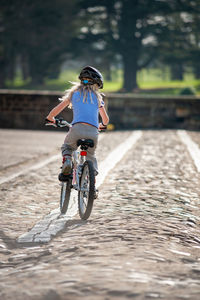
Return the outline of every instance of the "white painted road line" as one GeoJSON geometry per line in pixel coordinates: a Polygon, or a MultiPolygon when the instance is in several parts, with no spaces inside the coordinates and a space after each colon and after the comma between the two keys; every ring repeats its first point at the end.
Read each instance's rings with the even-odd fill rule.
{"type": "Polygon", "coordinates": [[[10,181],[20,176],[26,175],[26,174],[39,169],[45,166],[51,162],[55,161],[60,158],[61,160],[61,154],[57,154],[50,157],[37,164],[23,170],[19,172],[14,173],[14,174],[4,178],[0,179],[0,184],[2,184],[10,181]]]}
{"type": "Polygon", "coordinates": [[[66,222],[73,218],[76,214],[78,209],[78,205],[77,198],[78,197],[77,193],[74,189],[71,193],[69,205],[68,209],[66,214],[60,214],[60,210],[59,208],[55,209],[49,214],[45,216],[42,220],[35,224],[35,225],[29,232],[25,233],[18,238],[18,243],[36,243],[40,242],[45,243],[50,241],[53,236],[54,236],[65,227],[66,222]]]}
{"type": "MultiPolygon", "coordinates": [[[[34,165],[24,169],[21,171],[17,172],[12,175],[0,179],[0,185],[10,181],[20,176],[22,176],[26,174],[39,169],[50,163],[55,161],[59,159],[62,160],[62,158],[61,153],[56,155],[55,155],[48,158],[34,165]]],[[[103,136],[102,135],[99,137],[99,141],[101,140],[103,136]]]]}
{"type": "Polygon", "coordinates": [[[17,172],[10,176],[0,179],[0,184],[2,184],[10,181],[20,176],[22,176],[26,174],[39,169],[43,167],[51,162],[55,161],[60,158],[61,160],[61,154],[57,154],[57,155],[52,156],[49,158],[43,161],[32,166],[22,170],[22,171],[17,172]]]}
{"type": "MultiPolygon", "coordinates": [[[[39,222],[28,232],[22,235],[18,239],[18,243],[34,243],[41,242],[45,243],[50,241],[53,236],[54,236],[65,227],[66,222],[73,218],[77,213],[78,206],[77,199],[77,192],[73,190],[70,199],[69,207],[65,216],[61,214],[59,209],[54,209],[51,213],[44,217],[44,219],[39,222]]],[[[142,135],[142,131],[135,131],[122,143],[114,150],[110,153],[104,161],[100,163],[99,168],[99,174],[97,180],[96,186],[99,187],[103,182],[109,171],[121,160],[128,150],[130,150],[133,145],[137,142],[142,135]]],[[[58,202],[59,200],[59,194],[58,196],[58,202]]]]}
{"type": "Polygon", "coordinates": [[[200,171],[200,149],[197,144],[193,141],[192,140],[188,134],[183,130],[178,130],[177,133],[183,143],[186,145],[189,152],[191,156],[198,171],[199,173],[200,171]]]}
{"type": "Polygon", "coordinates": [[[126,153],[137,141],[142,135],[142,132],[140,131],[136,131],[132,133],[129,138],[126,139],[125,142],[121,143],[117,148],[110,153],[104,161],[100,164],[99,169],[99,175],[97,176],[97,180],[96,184],[97,188],[102,184],[105,178],[108,173],[123,157],[126,153]]]}

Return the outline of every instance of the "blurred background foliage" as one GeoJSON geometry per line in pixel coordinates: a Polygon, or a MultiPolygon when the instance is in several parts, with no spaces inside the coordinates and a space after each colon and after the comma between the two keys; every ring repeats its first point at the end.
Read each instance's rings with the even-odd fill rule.
{"type": "Polygon", "coordinates": [[[82,67],[89,64],[99,68],[103,73],[105,80],[105,91],[149,93],[170,94],[200,94],[200,0],[77,0],[50,0],[46,1],[34,0],[1,0],[0,5],[0,88],[25,88],[34,89],[65,90],[69,85],[69,81],[75,81],[82,67]]]}

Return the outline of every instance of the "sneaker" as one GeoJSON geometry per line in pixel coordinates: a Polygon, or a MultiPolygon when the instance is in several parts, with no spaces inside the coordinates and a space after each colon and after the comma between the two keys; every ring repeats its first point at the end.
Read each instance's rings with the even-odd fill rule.
{"type": "Polygon", "coordinates": [[[99,190],[95,188],[94,200],[95,199],[97,199],[98,198],[99,190]]]}
{"type": "Polygon", "coordinates": [[[62,174],[67,175],[71,174],[72,165],[72,161],[70,157],[69,159],[68,157],[66,158],[65,159],[62,166],[62,174]]]}

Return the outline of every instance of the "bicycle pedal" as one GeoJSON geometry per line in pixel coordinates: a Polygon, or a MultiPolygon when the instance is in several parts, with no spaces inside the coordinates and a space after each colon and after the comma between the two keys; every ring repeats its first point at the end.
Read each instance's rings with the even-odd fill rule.
{"type": "Polygon", "coordinates": [[[73,178],[72,174],[66,175],[65,175],[62,173],[61,172],[58,176],[59,181],[64,182],[66,182],[73,178]]]}
{"type": "Polygon", "coordinates": [[[72,186],[75,190],[78,190],[78,185],[76,184],[72,186]]]}
{"type": "Polygon", "coordinates": [[[94,195],[94,199],[97,199],[99,195],[99,190],[97,189],[95,189],[94,195]]]}

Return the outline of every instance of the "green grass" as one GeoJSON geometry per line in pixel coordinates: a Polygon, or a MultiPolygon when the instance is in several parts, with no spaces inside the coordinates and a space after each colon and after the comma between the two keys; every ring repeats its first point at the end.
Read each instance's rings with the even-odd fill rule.
{"type": "Polygon", "coordinates": [[[181,91],[181,90],[187,87],[194,89],[195,89],[197,94],[200,94],[200,80],[195,80],[193,74],[189,72],[184,75],[184,79],[183,81],[173,80],[175,81],[170,80],[170,73],[167,67],[164,70],[160,69],[154,69],[148,70],[146,69],[139,72],[137,77],[138,81],[139,88],[143,90],[144,93],[146,89],[147,90],[153,90],[151,91],[158,94],[179,95],[181,91]]]}
{"type": "MultiPolygon", "coordinates": [[[[171,81],[169,72],[167,68],[165,70],[157,69],[146,69],[139,72],[137,77],[139,89],[139,92],[142,94],[150,93],[154,94],[179,95],[181,90],[186,87],[191,87],[196,89],[196,93],[200,95],[200,80],[195,80],[191,73],[186,74],[183,81],[171,81]]],[[[45,81],[45,84],[36,86],[31,85],[30,80],[27,80],[25,83],[22,79],[20,72],[19,71],[13,83],[7,82],[8,88],[25,89],[51,90],[64,91],[71,86],[69,81],[78,81],[78,71],[66,70],[60,74],[59,79],[49,79],[45,81]]],[[[103,91],[108,92],[116,92],[122,89],[123,83],[123,75],[121,70],[114,70],[112,73],[112,82],[105,80],[103,91]]]]}
{"type": "Polygon", "coordinates": [[[114,92],[119,91],[122,87],[122,81],[120,82],[116,81],[115,83],[115,81],[109,82],[110,81],[105,81],[104,84],[104,89],[102,89],[106,92],[114,92]]]}
{"type": "MultiPolygon", "coordinates": [[[[139,90],[139,94],[153,93],[151,94],[174,95],[179,95],[182,89],[188,87],[194,88],[196,91],[196,93],[200,95],[200,80],[195,80],[191,73],[186,73],[183,81],[170,81],[170,72],[166,67],[165,70],[157,69],[146,69],[138,72],[137,78],[139,90]]],[[[104,90],[114,92],[118,91],[122,89],[123,83],[122,79],[123,75],[121,70],[112,74],[113,82],[105,82],[104,86],[104,90]]]]}

